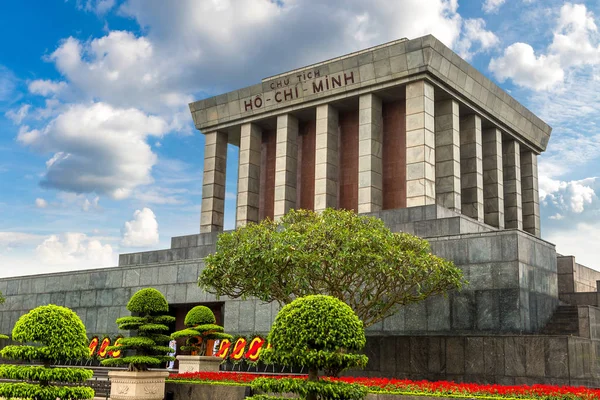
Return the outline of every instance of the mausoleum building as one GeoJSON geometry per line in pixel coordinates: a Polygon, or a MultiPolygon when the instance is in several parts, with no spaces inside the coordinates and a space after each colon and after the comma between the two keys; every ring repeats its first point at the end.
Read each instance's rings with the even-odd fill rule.
{"type": "Polygon", "coordinates": [[[0,279],[0,290],[8,299],[0,309],[0,332],[9,332],[20,315],[38,305],[52,303],[68,306],[78,312],[90,334],[117,334],[115,319],[124,314],[127,301],[136,290],[151,286],[165,294],[180,325],[187,310],[198,304],[210,305],[227,332],[245,334],[268,331],[279,308],[253,299],[218,299],[197,287],[197,278],[224,225],[228,146],[239,146],[236,227],[268,218],[277,219],[295,207],[319,211],[329,207],[349,209],[381,218],[390,229],[412,233],[429,240],[433,253],[456,262],[470,283],[464,290],[411,305],[368,329],[367,354],[370,358],[367,374],[400,377],[516,383],[600,384],[600,296],[596,289],[600,273],[575,263],[574,258],[556,254],[554,245],[541,239],[537,158],[546,148],[552,129],[432,35],[410,40],[402,39],[264,79],[252,86],[192,103],[189,107],[196,127],[205,137],[200,233],[172,238],[170,249],[119,255],[119,267],[54,274],[0,279]]]}

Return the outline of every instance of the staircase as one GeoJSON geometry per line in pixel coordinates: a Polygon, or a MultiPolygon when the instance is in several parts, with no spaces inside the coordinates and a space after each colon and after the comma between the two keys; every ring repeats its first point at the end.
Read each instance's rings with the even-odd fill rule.
{"type": "Polygon", "coordinates": [[[569,305],[559,305],[550,320],[541,331],[540,334],[551,335],[569,335],[580,336],[579,327],[578,307],[569,305]]]}

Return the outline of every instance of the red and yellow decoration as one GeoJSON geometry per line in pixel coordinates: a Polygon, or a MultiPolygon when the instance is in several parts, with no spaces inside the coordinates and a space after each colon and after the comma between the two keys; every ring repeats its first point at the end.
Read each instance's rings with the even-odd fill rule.
{"type": "Polygon", "coordinates": [[[97,354],[99,358],[106,358],[106,356],[108,355],[108,351],[107,349],[109,345],[110,347],[111,341],[109,337],[104,337],[100,345],[100,347],[97,354]]]}
{"type": "MultiPolygon", "coordinates": [[[[122,351],[120,350],[114,350],[109,352],[109,356],[112,358],[119,358],[121,357],[122,351]]],[[[123,337],[117,337],[114,343],[114,346],[120,346],[121,344],[121,339],[122,341],[123,337]]]]}
{"type": "Polygon", "coordinates": [[[229,358],[234,361],[238,361],[242,359],[247,342],[247,341],[244,337],[240,337],[236,342],[229,358]]]}
{"type": "Polygon", "coordinates": [[[231,342],[227,339],[222,339],[220,343],[219,348],[215,356],[219,357],[223,359],[226,359],[229,353],[230,348],[231,346],[231,342]]]}
{"type": "Polygon", "coordinates": [[[99,341],[98,337],[93,337],[90,342],[89,345],[89,356],[92,357],[96,352],[99,342],[99,341]]]}
{"type": "Polygon", "coordinates": [[[266,339],[260,336],[254,336],[250,341],[250,338],[240,337],[233,343],[229,340],[225,339],[220,341],[219,348],[215,355],[225,360],[229,359],[234,362],[238,362],[244,360],[253,363],[257,362],[259,359],[261,350],[267,346],[266,348],[270,348],[270,344],[267,344],[266,339]]]}
{"type": "MultiPolygon", "coordinates": [[[[106,357],[115,358],[120,358],[122,354],[121,350],[115,351],[108,351],[108,347],[111,346],[112,340],[108,337],[104,337],[101,342],[98,337],[93,337],[90,342],[88,347],[89,351],[89,356],[92,357],[96,356],[100,358],[108,358],[106,357]]],[[[115,346],[119,346],[121,338],[123,337],[119,336],[114,341],[115,346]]]]}
{"type": "Polygon", "coordinates": [[[255,337],[250,343],[250,344],[246,353],[244,356],[244,358],[252,362],[254,362],[258,361],[260,353],[265,342],[265,341],[266,340],[261,337],[255,337]]]}

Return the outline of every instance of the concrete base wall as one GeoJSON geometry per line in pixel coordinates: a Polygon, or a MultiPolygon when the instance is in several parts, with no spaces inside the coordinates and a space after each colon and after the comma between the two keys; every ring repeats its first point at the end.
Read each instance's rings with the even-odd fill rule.
{"type": "Polygon", "coordinates": [[[583,385],[596,387],[600,385],[600,340],[594,340],[569,336],[514,336],[408,336],[368,337],[365,351],[369,361],[366,371],[356,371],[351,374],[412,379],[447,380],[462,382],[495,383],[508,385],[541,383],[565,385],[583,385]]]}
{"type": "MultiPolygon", "coordinates": [[[[433,253],[454,261],[463,270],[469,285],[461,292],[429,299],[424,302],[404,308],[395,315],[369,329],[370,334],[394,335],[476,333],[503,333],[534,332],[545,324],[557,305],[556,260],[554,246],[522,231],[512,230],[501,231],[440,206],[427,206],[383,211],[371,214],[380,218],[394,231],[406,231],[429,239],[433,253]]],[[[141,288],[154,287],[164,293],[170,304],[196,304],[216,301],[215,296],[204,292],[197,285],[197,278],[204,265],[203,258],[215,250],[217,234],[213,232],[172,238],[172,249],[126,254],[119,257],[119,267],[63,273],[0,279],[0,290],[6,297],[6,303],[0,307],[0,332],[9,333],[19,317],[34,307],[51,303],[70,307],[82,318],[89,335],[118,334],[116,319],[128,313],[125,307],[131,295],[141,288]]],[[[221,299],[224,303],[224,327],[228,332],[249,334],[257,332],[268,332],[272,322],[278,311],[278,306],[254,300],[239,300],[221,299]]]]}

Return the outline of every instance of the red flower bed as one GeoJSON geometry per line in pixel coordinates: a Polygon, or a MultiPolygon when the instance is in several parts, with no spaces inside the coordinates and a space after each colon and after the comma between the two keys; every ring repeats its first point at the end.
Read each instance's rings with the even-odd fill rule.
{"type": "MultiPolygon", "coordinates": [[[[458,383],[443,381],[432,382],[428,381],[415,381],[398,379],[355,377],[343,377],[341,378],[325,378],[335,381],[339,381],[364,385],[374,392],[401,393],[436,395],[470,396],[487,397],[555,399],[583,399],[590,400],[595,399],[600,400],[600,389],[592,389],[581,387],[545,385],[526,385],[510,386],[490,384],[458,383]]],[[[198,382],[248,384],[258,377],[281,378],[291,378],[306,379],[308,375],[280,375],[234,372],[200,372],[196,373],[171,374],[169,379],[176,381],[194,381],[198,382]]]]}

